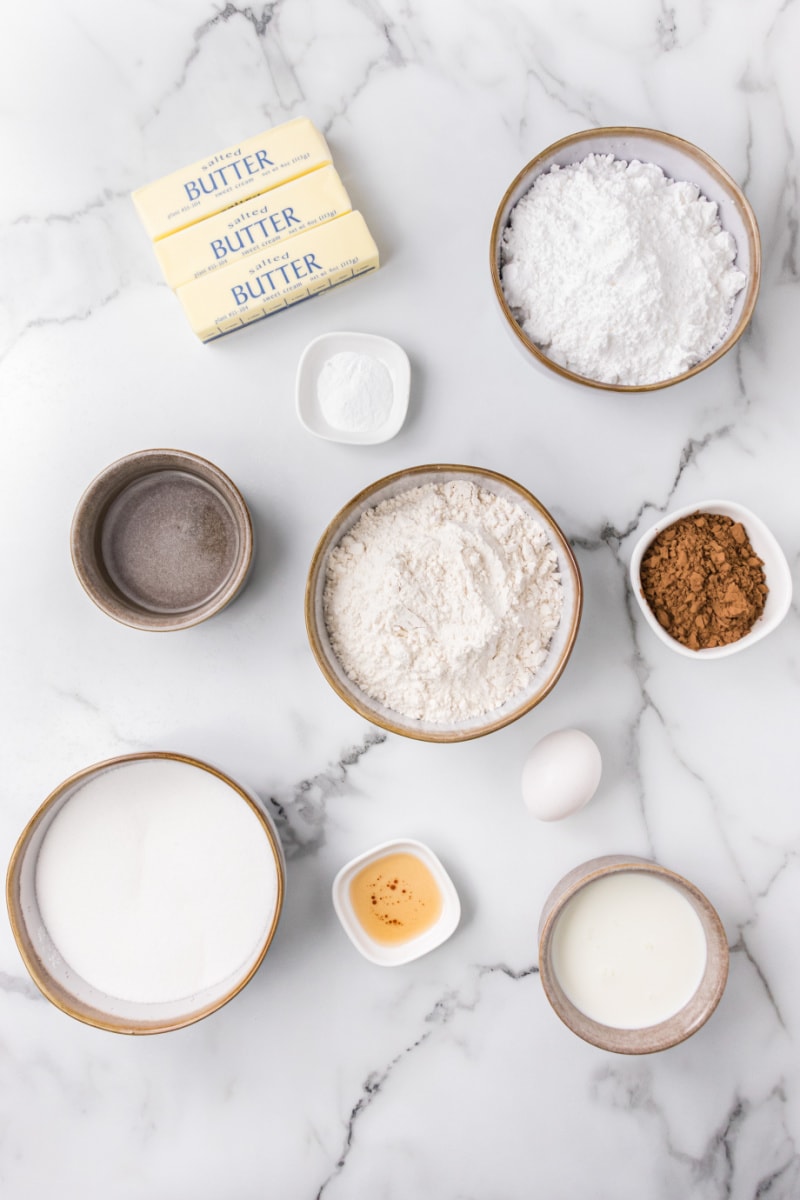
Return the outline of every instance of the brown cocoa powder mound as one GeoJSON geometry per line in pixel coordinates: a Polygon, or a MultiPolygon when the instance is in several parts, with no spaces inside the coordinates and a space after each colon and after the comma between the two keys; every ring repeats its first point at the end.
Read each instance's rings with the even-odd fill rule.
{"type": "Polygon", "coordinates": [[[724,515],[698,512],[677,521],[660,532],[645,552],[640,569],[642,593],[658,621],[669,635],[693,650],[722,646],[738,640],[749,631],[762,612],[768,591],[762,561],[754,552],[743,526],[724,515]]]}

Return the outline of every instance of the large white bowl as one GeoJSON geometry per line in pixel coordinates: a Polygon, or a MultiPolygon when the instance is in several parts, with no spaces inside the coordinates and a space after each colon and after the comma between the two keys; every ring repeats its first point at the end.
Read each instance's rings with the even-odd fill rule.
{"type": "Polygon", "coordinates": [[[12,930],[24,963],[38,989],[62,1012],[89,1025],[117,1033],[148,1034],[176,1030],[209,1015],[231,1000],[250,980],[264,959],[277,927],[283,901],[285,873],[283,850],[272,822],[257,796],[211,765],[176,753],[144,752],[99,762],[66,779],[49,795],[24,829],[10,860],[7,877],[7,904],[12,930]],[[61,809],[84,784],[107,771],[152,758],[177,761],[220,778],[252,809],[262,828],[274,858],[277,892],[274,916],[261,941],[256,945],[248,959],[230,976],[192,996],[169,1002],[145,1003],[122,1000],[98,990],[71,969],[52,940],[42,918],[36,895],[36,867],[38,855],[48,829],[61,809]]]}
{"type": "Polygon", "coordinates": [[[755,513],[735,502],[711,498],[678,509],[665,516],[648,530],[635,545],[630,562],[630,577],[632,590],[646,622],[659,639],[672,650],[684,656],[696,659],[712,659],[726,657],[752,646],[777,628],[787,614],[792,599],[792,582],[790,569],[784,554],[771,531],[755,513]],[[749,632],[741,638],[724,646],[693,650],[672,637],[659,623],[642,592],[640,576],[641,564],[646,551],[660,532],[682,518],[701,512],[724,515],[743,525],[756,555],[763,561],[768,593],[763,611],[749,632]]]}

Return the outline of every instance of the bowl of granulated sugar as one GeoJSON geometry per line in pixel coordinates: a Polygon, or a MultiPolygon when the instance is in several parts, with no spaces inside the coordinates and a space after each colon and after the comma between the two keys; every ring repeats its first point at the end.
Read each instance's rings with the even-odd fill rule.
{"type": "Polygon", "coordinates": [[[155,1034],[179,1029],[215,1012],[241,991],[260,967],[275,934],[283,902],[285,868],[282,848],[269,813],[255,794],[212,765],[179,753],[139,752],[90,765],[63,781],[34,813],[16,844],[8,869],[6,897],[11,928],[25,966],[41,993],[65,1014],[94,1027],[125,1034],[155,1034]]]}
{"type": "Polygon", "coordinates": [[[726,354],[743,334],[753,314],[760,284],[760,237],[754,212],[736,182],[703,150],[672,134],[646,128],[609,127],[575,133],[549,146],[526,165],[509,186],[497,210],[491,235],[491,272],[494,289],[505,323],[530,359],[564,378],[595,388],[626,392],[656,390],[690,378],[726,354]]]}
{"type": "Polygon", "coordinates": [[[306,588],[305,615],[311,649],[330,687],[358,713],[376,725],[411,738],[435,742],[460,742],[487,734],[521,717],[546,697],[561,677],[576,639],[582,608],[582,585],[579,570],[566,537],[543,505],[519,483],[484,468],[436,464],[410,468],[376,481],[350,500],[330,522],[313,555],[306,588]]]}

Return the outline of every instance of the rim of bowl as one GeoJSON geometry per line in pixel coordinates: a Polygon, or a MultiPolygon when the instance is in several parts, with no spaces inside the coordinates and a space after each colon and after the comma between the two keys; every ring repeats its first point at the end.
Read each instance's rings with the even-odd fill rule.
{"type": "Polygon", "coordinates": [[[98,608],[111,618],[128,627],[151,632],[171,632],[192,627],[219,613],[238,595],[246,580],[252,565],[254,542],[252,518],[243,495],[227,474],[213,462],[193,452],[162,447],[136,451],[115,460],[96,475],[83,492],[74,511],[70,531],[70,550],[74,570],[85,592],[98,608]],[[111,504],[129,484],[154,472],[170,469],[183,470],[215,488],[232,512],[240,542],[235,565],[226,583],[206,601],[188,611],[173,613],[158,613],[133,604],[107,580],[98,546],[99,530],[111,504]],[[153,470],[132,471],[138,463],[144,467],[151,461],[153,470]],[[82,530],[87,521],[89,525],[88,535],[82,530]],[[88,537],[91,551],[84,545],[88,537]],[[119,476],[119,487],[114,483],[119,476]]]}
{"type": "Polygon", "coordinates": [[[577,636],[583,607],[583,585],[579,567],[565,534],[546,508],[534,495],[513,479],[487,468],[442,463],[421,465],[397,471],[374,482],[363,489],[338,511],[328,524],[313,553],[306,583],[304,608],[307,636],[316,662],[330,686],[349,707],[369,722],[392,733],[417,740],[438,743],[462,742],[487,735],[516,721],[537,706],[554,688],[569,661],[577,636]],[[330,668],[322,646],[329,643],[326,631],[320,629],[316,620],[315,593],[318,578],[330,552],[343,535],[341,528],[357,508],[385,487],[401,480],[408,480],[409,489],[414,486],[414,479],[425,472],[444,476],[478,475],[489,484],[496,482],[508,487],[545,519],[556,533],[559,543],[555,549],[563,556],[574,580],[575,602],[571,625],[559,664],[545,687],[517,709],[487,722],[482,726],[461,731],[445,725],[441,730],[405,728],[369,705],[367,696],[362,700],[360,690],[351,690],[343,684],[330,668]]]}
{"type": "Polygon", "coordinates": [[[490,246],[490,265],[492,282],[502,315],[521,344],[541,364],[563,378],[599,390],[623,393],[633,393],[654,391],[680,383],[696,375],[723,356],[738,342],[751,320],[760,289],[761,269],[761,244],[759,228],[753,209],[740,187],[716,160],[694,144],[676,135],[648,127],[630,126],[608,126],[585,130],[567,136],[553,143],[540,152],[523,167],[506,190],[496,212],[492,227],[490,246]],[[699,163],[730,193],[741,213],[747,232],[751,261],[743,308],[736,323],[710,355],[677,376],[647,384],[628,385],[603,382],[580,375],[549,358],[525,333],[511,313],[503,291],[498,263],[500,239],[507,225],[510,211],[504,216],[512,194],[528,174],[550,157],[576,143],[596,138],[627,137],[645,136],[673,147],[699,163]]]}
{"type": "Polygon", "coordinates": [[[554,1012],[568,1029],[583,1040],[603,1050],[629,1055],[655,1053],[682,1043],[695,1033],[707,1022],[718,1006],[727,984],[730,958],[727,937],[719,914],[706,895],[687,878],[651,860],[632,855],[607,855],[592,859],[572,869],[554,886],[543,905],[539,928],[539,972],[544,993],[554,1012]],[[568,999],[559,984],[550,960],[553,935],[558,919],[571,899],[587,885],[606,876],[631,871],[655,875],[668,881],[690,900],[702,922],[708,950],[706,970],[696,991],[683,1007],[667,1019],[654,1025],[633,1029],[608,1026],[587,1016],[568,999]],[[691,1007],[707,980],[710,980],[709,993],[701,1008],[682,1026],[677,1019],[691,1007]],[[719,956],[716,971],[709,975],[708,966],[712,952],[719,956]]]}
{"type": "Polygon", "coordinates": [[[789,611],[793,592],[791,572],[783,550],[771,530],[758,515],[737,502],[716,498],[697,502],[677,509],[663,516],[638,539],[632,552],[629,575],[632,590],[639,607],[647,623],[660,640],[671,649],[685,657],[702,660],[726,657],[752,646],[774,631],[781,623],[789,611]],[[640,576],[641,562],[649,546],[662,531],[683,518],[700,512],[707,512],[736,517],[747,529],[748,535],[754,529],[760,542],[766,543],[774,556],[774,563],[765,577],[771,593],[778,597],[776,609],[766,621],[763,613],[752,628],[738,640],[721,646],[694,650],[672,637],[659,623],[642,592],[640,576]]]}
{"type": "Polygon", "coordinates": [[[53,789],[26,824],[14,847],[6,874],[6,904],[13,936],[28,973],[40,992],[62,1013],[90,1026],[119,1034],[144,1035],[173,1031],[198,1022],[226,1005],[249,983],[261,965],[273,940],[282,910],[285,890],[285,870],[277,836],[266,816],[246,789],[221,770],[192,756],[166,751],[148,751],[113,757],[90,765],[74,773],[53,789]],[[246,802],[257,817],[267,837],[275,863],[277,886],[275,913],[258,956],[243,978],[237,981],[222,998],[182,1016],[165,1021],[133,1021],[113,1017],[88,1005],[77,1005],[69,993],[52,979],[34,949],[23,912],[19,893],[20,873],[31,837],[53,806],[68,789],[109,768],[131,762],[161,759],[181,762],[205,770],[227,784],[246,802]]]}

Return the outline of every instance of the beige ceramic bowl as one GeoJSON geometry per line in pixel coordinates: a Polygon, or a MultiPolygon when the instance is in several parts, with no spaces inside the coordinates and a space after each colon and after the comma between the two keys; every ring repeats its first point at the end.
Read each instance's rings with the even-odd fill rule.
{"type": "Polygon", "coordinates": [[[154,752],[119,757],[94,764],[65,780],[49,795],[27,825],[13,851],[7,874],[6,899],[11,926],[20,954],[37,988],[62,1012],[89,1025],[117,1033],[152,1034],[176,1030],[210,1015],[231,1000],[251,979],[262,962],[274,936],[282,908],[285,880],[283,850],[271,820],[255,795],[209,764],[179,754],[154,752]],[[145,1003],[121,1000],[101,992],[71,970],[50,937],[39,911],[35,883],[37,857],[48,829],[60,810],[83,784],[105,772],[148,759],[165,759],[183,763],[215,776],[228,785],[255,814],[271,849],[276,872],[277,894],[274,917],[261,942],[234,975],[187,998],[169,1002],[145,1003]]]}
{"type": "Polygon", "coordinates": [[[557,683],[567,663],[577,635],[582,609],[582,583],[578,566],[565,536],[549,513],[529,491],[507,477],[482,468],[437,463],[406,469],[374,482],[353,498],[331,521],[314,551],[306,586],[305,607],[306,625],[311,649],[328,683],[347,704],[367,720],[394,733],[430,742],[459,742],[482,736],[510,724],[542,701],[557,683]],[[329,642],[323,611],[323,598],[329,554],[366,510],[405,491],[429,483],[440,483],[454,479],[468,480],[519,505],[543,527],[557,555],[564,593],[562,618],[552,640],[547,658],[526,689],[500,708],[482,716],[448,724],[428,722],[404,716],[367,696],[345,673],[329,642]]]}
{"type": "Polygon", "coordinates": [[[595,388],[623,392],[651,391],[678,383],[695,375],[719,359],[737,343],[751,319],[759,290],[761,265],[760,235],[754,213],[738,185],[711,157],[694,145],[674,135],[653,129],[632,127],[604,127],[573,134],[547,147],[526,165],[509,186],[498,208],[492,228],[490,267],[495,295],[505,322],[517,343],[532,360],[563,378],[595,388]],[[746,285],[736,298],[727,335],[710,355],[676,377],[643,385],[626,385],[601,382],[584,377],[553,361],[521,329],[506,301],[501,282],[502,241],[513,208],[539,176],[555,165],[564,166],[581,161],[591,153],[608,154],[629,161],[633,159],[655,163],[671,178],[695,183],[704,195],[718,204],[721,224],[734,237],[737,247],[736,265],[747,277],[746,285]]]}
{"type": "Polygon", "coordinates": [[[96,477],[84,493],[75,512],[71,530],[71,551],[74,568],[84,589],[99,608],[119,622],[138,629],[163,632],[188,628],[216,614],[236,596],[246,581],[253,555],[253,533],[250,515],[243,497],[229,478],[217,466],[193,453],[169,449],[153,449],[133,453],[111,464],[96,477]]]}
{"type": "Polygon", "coordinates": [[[630,566],[631,587],[644,619],[658,638],[676,653],[697,660],[711,660],[732,655],[750,647],[775,630],[788,613],[792,597],[792,576],[786,557],[771,531],[757,515],[740,504],[722,499],[711,499],[680,508],[663,517],[640,538],[633,550],[630,566]],[[764,575],[769,590],[762,613],[749,632],[739,639],[724,646],[694,650],[672,637],[660,624],[643,594],[640,575],[642,561],[650,545],[663,530],[683,518],[701,512],[720,514],[742,524],[755,553],[762,559],[764,575]]]}
{"type": "Polygon", "coordinates": [[[683,1041],[697,1031],[710,1017],[719,1003],[727,981],[729,962],[727,938],[718,914],[706,897],[688,880],[651,861],[632,856],[612,855],[592,859],[575,868],[562,878],[549,895],[543,907],[539,928],[539,964],[541,981],[546,996],[557,1015],[568,1028],[584,1040],[600,1048],[618,1053],[641,1054],[664,1050],[683,1041]],[[599,879],[620,872],[643,872],[655,875],[672,885],[690,902],[700,920],[706,938],[707,954],[705,971],[696,992],[685,1006],[667,1020],[645,1028],[623,1029],[602,1024],[588,1017],[569,1000],[561,987],[552,965],[553,937],[558,920],[568,903],[581,889],[599,879]]]}

